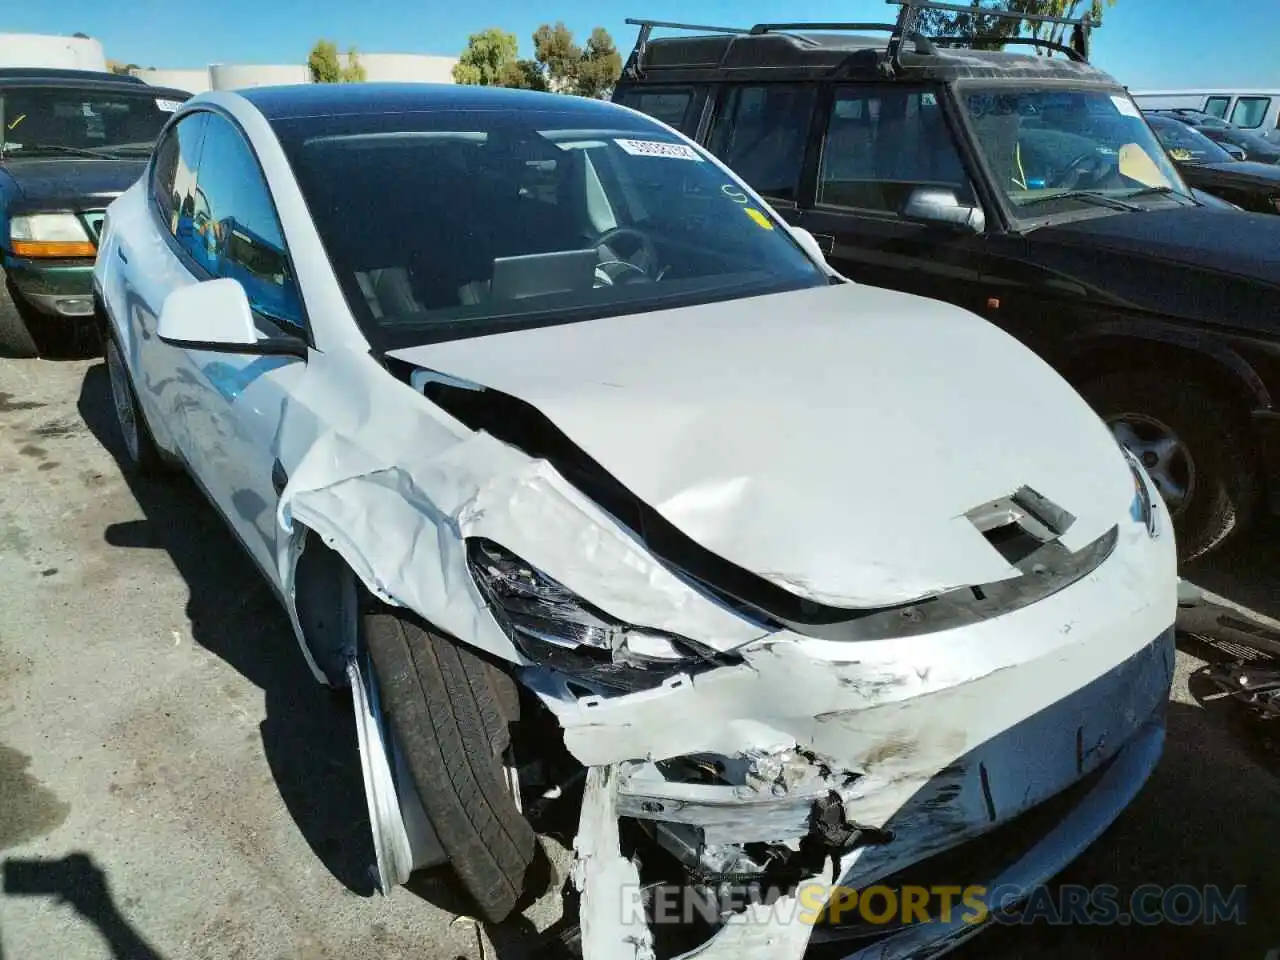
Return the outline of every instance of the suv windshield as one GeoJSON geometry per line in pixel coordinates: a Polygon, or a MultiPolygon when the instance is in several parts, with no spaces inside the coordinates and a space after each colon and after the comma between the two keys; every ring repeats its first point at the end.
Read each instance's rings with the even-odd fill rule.
{"type": "Polygon", "coordinates": [[[1147,120],[1160,142],[1165,148],[1171,158],[1177,161],[1204,164],[1212,164],[1233,162],[1232,156],[1216,143],[1200,132],[1179,121],[1160,116],[1151,116],[1147,120]]]}
{"type": "Polygon", "coordinates": [[[159,133],[179,103],[143,88],[139,90],[122,84],[123,90],[81,89],[67,86],[15,87],[0,88],[0,155],[8,157],[37,156],[148,156],[159,133]]]}
{"type": "Polygon", "coordinates": [[[306,117],[275,124],[350,307],[373,341],[384,349],[524,327],[785,291],[829,282],[782,226],[749,200],[741,185],[698,152],[644,117],[620,110],[605,115],[611,126],[602,130],[600,112],[499,110],[306,117]]]}
{"type": "Polygon", "coordinates": [[[1027,217],[1077,212],[1082,205],[1133,208],[1125,199],[1167,193],[1190,197],[1188,189],[1135,104],[1126,94],[1097,89],[964,87],[960,100],[996,181],[1012,205],[1016,216],[1027,217]]]}

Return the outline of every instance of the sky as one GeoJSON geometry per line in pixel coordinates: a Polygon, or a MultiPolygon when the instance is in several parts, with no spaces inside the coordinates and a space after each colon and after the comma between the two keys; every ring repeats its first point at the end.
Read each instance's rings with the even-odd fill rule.
{"type": "MultiPolygon", "coordinates": [[[[302,63],[316,39],[325,38],[369,52],[407,52],[458,55],[470,33],[495,25],[518,35],[523,56],[532,55],[532,33],[541,22],[563,20],[581,42],[597,24],[609,30],[624,57],[633,44],[636,29],[623,23],[628,16],[737,27],[770,20],[892,20],[898,9],[878,0],[810,0],[805,5],[763,0],[566,0],[539,6],[518,0],[488,0],[482,3],[434,3],[417,0],[229,0],[199,4],[170,0],[57,0],[53,2],[6,2],[0,32],[71,34],[80,31],[101,40],[109,58],[160,68],[200,68],[212,63],[302,63]]],[[[1117,0],[1094,37],[1093,61],[1132,89],[1199,86],[1280,87],[1280,31],[1272,4],[1258,0],[1220,0],[1209,6],[1197,0],[1117,0]]]]}

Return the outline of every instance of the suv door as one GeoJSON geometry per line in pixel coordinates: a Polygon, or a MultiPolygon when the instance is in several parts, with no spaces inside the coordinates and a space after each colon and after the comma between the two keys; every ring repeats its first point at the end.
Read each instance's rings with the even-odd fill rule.
{"type": "Polygon", "coordinates": [[[803,172],[808,151],[818,87],[813,84],[770,83],[758,84],[726,85],[721,91],[720,102],[707,144],[707,148],[764,197],[788,222],[797,223],[799,205],[802,198],[803,172]]]}
{"type": "Polygon", "coordinates": [[[943,90],[934,87],[871,83],[835,85],[823,99],[822,137],[811,207],[803,212],[799,223],[820,239],[833,266],[857,282],[911,292],[978,310],[985,301],[981,285],[981,264],[986,241],[974,226],[914,219],[908,215],[908,201],[922,189],[953,197],[960,208],[981,206],[945,111],[943,90]]]}

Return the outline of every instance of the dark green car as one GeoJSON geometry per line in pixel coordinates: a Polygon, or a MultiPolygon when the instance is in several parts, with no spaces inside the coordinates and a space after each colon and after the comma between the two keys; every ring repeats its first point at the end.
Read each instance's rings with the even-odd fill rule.
{"type": "Polygon", "coordinates": [[[91,274],[106,206],[141,175],[158,134],[176,107],[191,95],[183,91],[151,86],[135,78],[88,71],[0,69],[0,355],[26,357],[53,351],[87,349],[97,337],[91,274]]]}

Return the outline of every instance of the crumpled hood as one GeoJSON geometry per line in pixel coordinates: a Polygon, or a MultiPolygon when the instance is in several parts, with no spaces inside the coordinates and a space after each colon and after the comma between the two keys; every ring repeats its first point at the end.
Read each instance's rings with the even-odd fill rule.
{"type": "Polygon", "coordinates": [[[1000,580],[1017,573],[965,517],[966,511],[1029,486],[1078,518],[1062,541],[1076,550],[1124,518],[1133,490],[1127,466],[1108,430],[1065,381],[1017,341],[970,313],[927,299],[851,284],[584,322],[396,350],[392,357],[514,396],[536,408],[615,478],[701,546],[801,596],[838,606],[859,607],[909,600],[957,586],[1000,580]]]}
{"type": "Polygon", "coordinates": [[[42,158],[25,160],[14,157],[6,160],[4,170],[18,187],[19,195],[24,204],[50,203],[75,209],[103,207],[139,179],[146,167],[146,160],[42,158]]]}

